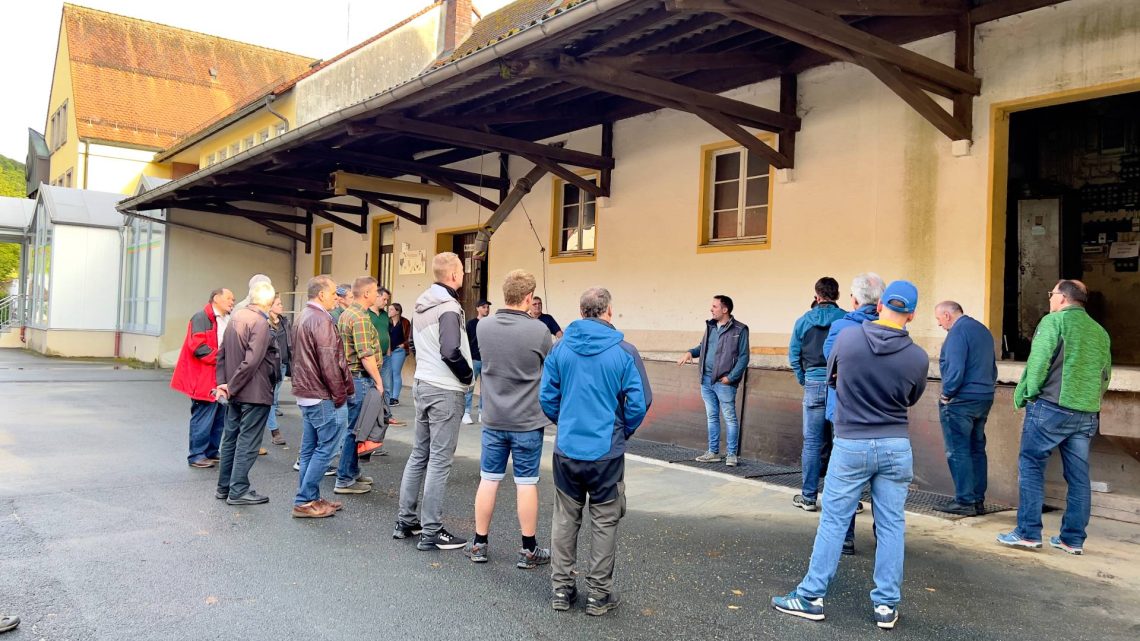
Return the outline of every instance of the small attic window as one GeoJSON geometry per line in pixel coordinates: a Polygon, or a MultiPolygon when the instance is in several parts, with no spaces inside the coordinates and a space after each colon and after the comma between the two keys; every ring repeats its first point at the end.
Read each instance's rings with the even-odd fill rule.
{"type": "Polygon", "coordinates": [[[212,67],[208,69],[209,76],[210,74],[211,79],[216,81],[218,77],[218,69],[214,67],[212,67]]]}

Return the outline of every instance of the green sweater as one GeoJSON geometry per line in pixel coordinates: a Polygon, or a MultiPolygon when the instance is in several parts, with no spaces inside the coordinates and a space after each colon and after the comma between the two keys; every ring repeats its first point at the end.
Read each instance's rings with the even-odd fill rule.
{"type": "Polygon", "coordinates": [[[390,352],[390,321],[386,311],[382,311],[378,314],[369,309],[368,314],[380,337],[381,357],[378,362],[382,361],[385,356],[390,352]]]}
{"type": "Polygon", "coordinates": [[[1083,412],[1099,412],[1103,395],[1107,389],[1111,373],[1110,338],[1106,331],[1080,306],[1071,306],[1045,316],[1037,327],[1026,368],[1015,390],[1014,401],[1016,407],[1023,408],[1029,400],[1045,399],[1067,409],[1083,412]]]}

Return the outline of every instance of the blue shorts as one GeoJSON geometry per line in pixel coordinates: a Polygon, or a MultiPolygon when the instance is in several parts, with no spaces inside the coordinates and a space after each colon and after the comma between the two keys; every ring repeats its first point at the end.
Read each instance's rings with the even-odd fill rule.
{"type": "Polygon", "coordinates": [[[540,429],[523,432],[508,431],[482,428],[481,478],[491,481],[501,481],[505,475],[508,458],[511,459],[515,485],[535,485],[539,481],[543,442],[544,429],[540,429]]]}

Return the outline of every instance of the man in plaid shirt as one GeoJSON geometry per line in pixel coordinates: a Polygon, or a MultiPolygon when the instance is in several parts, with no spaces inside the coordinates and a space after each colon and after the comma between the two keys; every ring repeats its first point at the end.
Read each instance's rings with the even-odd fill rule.
{"type": "Polygon", "coordinates": [[[366,311],[377,302],[378,286],[375,278],[367,276],[358,278],[353,283],[353,303],[342,312],[336,324],[343,342],[344,351],[355,386],[355,393],[348,401],[347,429],[344,438],[334,491],[338,494],[362,494],[371,491],[373,478],[360,475],[359,459],[356,452],[356,423],[367,391],[374,385],[382,394],[384,389],[380,373],[379,361],[382,357],[378,332],[366,311]]]}

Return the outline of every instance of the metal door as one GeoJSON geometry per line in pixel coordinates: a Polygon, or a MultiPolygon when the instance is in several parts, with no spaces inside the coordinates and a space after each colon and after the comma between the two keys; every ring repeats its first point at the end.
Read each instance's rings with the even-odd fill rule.
{"type": "Polygon", "coordinates": [[[1057,199],[1018,200],[1018,293],[1018,330],[1021,337],[1027,340],[1031,339],[1041,318],[1049,312],[1049,302],[1047,294],[1061,277],[1061,201],[1057,199]]]}

